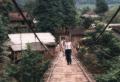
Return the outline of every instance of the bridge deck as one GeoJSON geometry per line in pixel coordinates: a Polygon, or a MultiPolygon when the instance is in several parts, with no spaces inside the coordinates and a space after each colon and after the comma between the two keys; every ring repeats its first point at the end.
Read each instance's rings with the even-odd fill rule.
{"type": "Polygon", "coordinates": [[[65,59],[65,55],[64,57],[62,53],[60,53],[58,59],[57,58],[54,62],[53,68],[50,70],[52,70],[50,74],[49,72],[49,76],[48,76],[46,81],[44,82],[90,82],[87,77],[84,73],[83,71],[78,64],[78,61],[75,60],[75,57],[72,56],[72,64],[71,65],[67,65],[67,63],[65,59]]]}

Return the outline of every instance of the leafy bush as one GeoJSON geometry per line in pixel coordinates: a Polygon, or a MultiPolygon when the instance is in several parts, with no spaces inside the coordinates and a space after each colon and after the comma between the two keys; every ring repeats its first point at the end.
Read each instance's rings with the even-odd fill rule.
{"type": "MultiPolygon", "coordinates": [[[[93,51],[96,56],[97,64],[97,66],[103,69],[102,72],[103,73],[99,75],[98,74],[96,78],[97,82],[120,82],[120,42],[111,32],[107,32],[108,31],[104,32],[104,33],[98,41],[97,43],[93,43],[95,44],[91,46],[93,47],[89,46],[86,47],[88,47],[93,51]]],[[[91,38],[92,40],[93,41],[94,41],[96,36],[98,36],[99,32],[100,33],[104,26],[103,25],[99,23],[99,25],[97,22],[96,31],[97,32],[90,34],[87,35],[93,38],[91,38]]]]}
{"type": "Polygon", "coordinates": [[[43,77],[43,75],[48,68],[50,62],[48,61],[50,60],[45,61],[43,55],[38,53],[38,52],[31,51],[30,49],[26,51],[23,53],[23,56],[19,64],[17,65],[13,64],[8,66],[8,69],[7,67],[6,72],[9,77],[13,77],[15,78],[20,82],[41,82],[41,81],[43,77]]]}
{"type": "MultiPolygon", "coordinates": [[[[104,19],[103,17],[103,21],[107,22],[110,21],[111,17],[116,11],[118,7],[114,7],[112,8],[107,12],[106,13],[104,19]]],[[[120,23],[120,13],[118,13],[118,14],[114,19],[112,22],[113,23],[120,23]]]]}
{"type": "Polygon", "coordinates": [[[120,68],[119,70],[120,66],[120,57],[115,57],[117,58],[113,58],[113,59],[108,61],[109,63],[109,67],[110,67],[105,74],[100,75],[96,77],[97,81],[98,82],[120,82],[120,68]]]}

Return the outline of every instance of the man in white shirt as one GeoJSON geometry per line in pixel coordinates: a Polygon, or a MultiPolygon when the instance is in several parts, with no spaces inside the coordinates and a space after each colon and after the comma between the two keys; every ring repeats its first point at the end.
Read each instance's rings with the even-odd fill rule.
{"type": "Polygon", "coordinates": [[[64,43],[65,52],[66,60],[68,65],[72,63],[71,55],[73,46],[72,47],[72,43],[69,37],[66,37],[66,39],[64,43]]]}

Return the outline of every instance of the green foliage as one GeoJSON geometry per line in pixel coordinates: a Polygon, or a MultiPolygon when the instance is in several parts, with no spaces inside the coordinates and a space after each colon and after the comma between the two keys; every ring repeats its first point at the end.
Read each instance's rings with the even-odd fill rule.
{"type": "Polygon", "coordinates": [[[120,44],[119,40],[118,40],[110,33],[105,33],[101,39],[100,42],[101,45],[107,48],[109,48],[109,55],[113,57],[115,56],[119,56],[120,54],[120,44]]]}
{"type": "Polygon", "coordinates": [[[37,19],[39,22],[38,26],[37,24],[37,28],[40,32],[40,30],[44,31],[51,30],[51,28],[53,28],[57,26],[60,27],[60,23],[64,22],[62,21],[64,20],[61,20],[62,15],[61,10],[62,12],[62,7],[59,5],[62,5],[60,1],[58,0],[59,1],[54,0],[50,1],[48,0],[44,1],[46,0],[40,0],[42,1],[38,0],[36,2],[36,8],[34,10],[34,14],[37,18],[37,19]]]}
{"type": "Polygon", "coordinates": [[[62,8],[63,6],[62,11],[63,15],[64,25],[62,25],[66,27],[73,26],[74,26],[76,22],[75,15],[76,17],[76,12],[74,0],[61,0],[62,4],[62,8]]]}
{"type": "Polygon", "coordinates": [[[37,26],[38,31],[42,30],[43,31],[53,31],[53,28],[58,27],[65,27],[63,26],[67,27],[75,25],[75,19],[76,21],[75,17],[76,13],[74,4],[73,0],[51,0],[53,1],[49,0],[37,0],[36,3],[34,11],[34,16],[36,16],[36,18],[39,22],[37,26]]]}
{"type": "Polygon", "coordinates": [[[104,24],[102,22],[96,21],[94,22],[96,26],[95,29],[97,31],[89,33],[86,35],[89,37],[94,41],[99,34],[100,33],[101,33],[104,27],[104,24]]]}
{"type": "Polygon", "coordinates": [[[81,25],[87,29],[91,26],[90,25],[95,21],[91,18],[83,18],[82,22],[81,20],[81,25]]]}
{"type": "Polygon", "coordinates": [[[104,23],[100,22],[97,22],[96,26],[95,30],[96,28],[96,33],[98,33],[102,32],[102,31],[104,27],[104,23]]]}
{"type": "MultiPolygon", "coordinates": [[[[92,51],[93,51],[96,56],[97,63],[96,67],[97,66],[102,69],[103,69],[103,74],[98,75],[96,78],[97,82],[118,82],[120,81],[119,77],[120,79],[120,68],[119,70],[120,66],[120,42],[112,33],[112,32],[105,31],[103,35],[101,37],[97,43],[92,46],[93,48],[90,47],[92,51]]],[[[103,26],[104,24],[97,22],[96,23],[96,32],[92,33],[93,34],[88,34],[88,36],[92,37],[92,40],[95,40],[96,36],[98,36],[99,32],[100,34],[101,32],[102,31],[104,26],[103,26]]]]}
{"type": "Polygon", "coordinates": [[[106,74],[103,74],[96,77],[97,78],[97,82],[119,82],[120,80],[120,68],[119,70],[120,66],[120,57],[119,56],[112,59],[113,60],[108,60],[109,66],[109,71],[108,69],[106,74]]]}
{"type": "Polygon", "coordinates": [[[11,1],[9,0],[3,0],[3,5],[0,5],[0,14],[1,14],[5,16],[7,16],[10,11],[14,9],[14,6],[13,6],[11,1]]]}
{"type": "Polygon", "coordinates": [[[81,14],[81,10],[79,9],[75,10],[77,11],[76,14],[76,25],[79,26],[80,26],[82,19],[80,18],[81,14]]]}
{"type": "MultiPolygon", "coordinates": [[[[110,21],[111,17],[116,11],[118,7],[115,7],[109,10],[109,11],[105,13],[105,18],[104,16],[103,21],[107,22],[110,21]]],[[[118,13],[118,14],[114,19],[112,22],[113,23],[120,23],[120,13],[118,13]]]]}
{"type": "Polygon", "coordinates": [[[47,61],[45,60],[44,59],[43,55],[38,53],[38,52],[31,51],[29,48],[28,50],[23,53],[23,56],[19,64],[17,65],[13,64],[8,66],[7,70],[6,71],[6,72],[9,77],[13,77],[15,78],[20,82],[40,82],[42,79],[44,72],[48,69],[49,63],[48,59],[47,61]]]}
{"type": "Polygon", "coordinates": [[[35,5],[36,1],[37,0],[29,0],[26,4],[25,2],[24,9],[32,14],[33,14],[34,8],[36,4],[35,5]]]}
{"type": "MultiPolygon", "coordinates": [[[[97,49],[98,52],[97,53],[101,55],[98,55],[100,59],[102,56],[103,59],[106,58],[107,55],[107,59],[109,56],[111,58],[117,56],[119,56],[120,54],[120,43],[118,39],[116,38],[115,37],[111,32],[108,32],[106,31],[99,40],[99,42],[97,42],[97,46],[98,50],[97,49]]],[[[92,37],[92,40],[95,40],[98,35],[100,34],[103,29],[103,27],[104,27],[102,23],[98,23],[96,26],[96,32],[89,34],[88,36],[92,37]]]]}
{"type": "Polygon", "coordinates": [[[1,14],[0,17],[0,55],[2,55],[3,48],[3,44],[6,39],[6,35],[5,37],[6,33],[5,30],[6,26],[4,22],[4,16],[3,18],[1,14]]]}
{"type": "Polygon", "coordinates": [[[85,14],[92,9],[88,8],[90,7],[86,7],[82,9],[81,14],[85,14]]]}
{"type": "Polygon", "coordinates": [[[79,49],[78,56],[80,56],[81,54],[81,56],[85,54],[86,53],[86,49],[83,47],[79,49]]]}
{"type": "Polygon", "coordinates": [[[4,52],[5,50],[5,46],[3,45],[7,38],[7,35],[8,31],[7,33],[8,25],[7,27],[8,21],[8,12],[13,9],[12,8],[11,1],[10,0],[1,0],[5,3],[1,4],[0,5],[0,68],[1,66],[0,73],[0,82],[11,82],[13,81],[9,80],[10,77],[5,76],[7,75],[3,75],[5,74],[4,71],[9,61],[10,64],[9,59],[4,52]]]}
{"type": "Polygon", "coordinates": [[[119,70],[120,65],[120,63],[119,65],[120,60],[118,61],[114,60],[114,56],[115,57],[117,58],[117,56],[119,60],[120,58],[119,59],[120,53],[120,42],[115,38],[114,37],[112,34],[106,33],[105,33],[102,38],[101,37],[100,44],[98,45],[102,45],[103,48],[102,48],[100,52],[97,52],[100,54],[98,58],[102,66],[104,66],[106,69],[107,73],[103,75],[100,77],[99,76],[98,82],[100,81],[105,82],[119,82],[120,81],[119,77],[120,79],[120,68],[119,70]],[[102,60],[101,58],[102,56],[102,60]],[[111,62],[111,66],[110,64],[111,62]]]}
{"type": "Polygon", "coordinates": [[[96,0],[96,7],[95,12],[99,14],[106,13],[104,12],[108,11],[108,5],[105,0],[96,0]]]}

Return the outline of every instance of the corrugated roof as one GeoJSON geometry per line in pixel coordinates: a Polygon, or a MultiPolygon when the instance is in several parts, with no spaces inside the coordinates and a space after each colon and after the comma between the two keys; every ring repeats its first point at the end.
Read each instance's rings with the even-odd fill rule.
{"type": "MultiPolygon", "coordinates": [[[[15,51],[25,50],[27,48],[27,44],[30,43],[39,42],[36,37],[35,37],[33,33],[24,33],[18,34],[20,33],[16,34],[8,34],[8,36],[10,40],[13,44],[12,46],[11,44],[11,48],[15,51]],[[22,44],[22,48],[21,50],[21,46],[22,44]]],[[[48,33],[36,33],[43,44],[55,43],[55,38],[51,33],[47,32],[48,33]]]]}
{"type": "MultiPolygon", "coordinates": [[[[15,44],[21,44],[21,40],[22,42],[22,44],[30,43],[35,42],[39,42],[33,33],[20,33],[22,34],[19,33],[17,34],[8,34],[8,36],[11,42],[15,44]]],[[[41,41],[42,42],[45,44],[55,42],[55,37],[50,33],[36,33],[39,38],[41,41]]]]}

